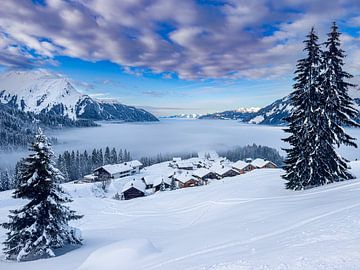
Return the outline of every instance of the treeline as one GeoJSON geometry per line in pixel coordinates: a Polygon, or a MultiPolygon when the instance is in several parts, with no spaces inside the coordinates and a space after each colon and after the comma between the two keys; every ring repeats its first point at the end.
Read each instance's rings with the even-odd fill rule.
{"type": "Polygon", "coordinates": [[[62,173],[64,174],[65,182],[81,179],[84,176],[91,173],[95,169],[101,166],[108,164],[115,164],[133,160],[129,151],[125,149],[121,149],[117,150],[113,148],[106,147],[105,149],[93,149],[90,153],[86,150],[82,152],[78,151],[66,151],[59,155],[56,160],[57,166],[62,173]]]}
{"type": "MultiPolygon", "coordinates": [[[[46,113],[35,114],[30,112],[24,112],[8,104],[4,104],[0,103],[0,151],[12,151],[17,149],[26,148],[33,140],[35,132],[39,127],[52,129],[56,128],[71,127],[88,127],[99,126],[91,120],[73,120],[67,117],[46,113]]],[[[57,142],[55,138],[50,138],[51,143],[53,144],[57,142]]]]}
{"type": "Polygon", "coordinates": [[[276,149],[270,147],[253,144],[254,145],[249,145],[240,147],[240,146],[230,150],[219,152],[220,156],[226,157],[228,159],[233,162],[235,162],[239,160],[243,160],[247,158],[253,158],[251,159],[260,158],[268,160],[269,160],[273,162],[280,167],[284,166],[283,165],[283,158],[276,149]]]}

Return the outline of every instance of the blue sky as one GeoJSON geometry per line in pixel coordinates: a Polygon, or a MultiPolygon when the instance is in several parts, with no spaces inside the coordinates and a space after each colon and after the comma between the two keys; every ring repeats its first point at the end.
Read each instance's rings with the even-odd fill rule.
{"type": "Polygon", "coordinates": [[[181,113],[202,113],[247,107],[261,107],[289,93],[292,83],[292,73],[297,60],[302,54],[302,40],[311,27],[315,26],[323,41],[332,21],[337,21],[343,33],[343,46],[348,54],[347,69],[355,75],[360,75],[360,5],[354,0],[331,1],[289,0],[220,1],[188,0],[132,0],[114,1],[86,0],[62,1],[58,0],[28,1],[16,1],[4,0],[0,16],[0,66],[3,73],[10,69],[31,69],[44,68],[69,77],[79,90],[94,97],[103,98],[118,98],[122,103],[144,107],[158,115],[165,115],[181,113]]]}

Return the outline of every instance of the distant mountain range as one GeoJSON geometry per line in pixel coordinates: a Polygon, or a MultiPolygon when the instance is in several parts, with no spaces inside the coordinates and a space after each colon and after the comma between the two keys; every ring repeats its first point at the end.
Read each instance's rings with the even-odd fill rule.
{"type": "Polygon", "coordinates": [[[111,120],[134,121],[159,121],[156,117],[145,110],[122,104],[115,100],[102,100],[91,98],[90,96],[82,94],[77,90],[67,78],[46,71],[38,70],[36,71],[11,71],[0,75],[0,103],[6,104],[25,112],[31,112],[35,114],[44,114],[62,116],[74,120],[82,119],[95,120],[111,120]]]}
{"type": "MultiPolygon", "coordinates": [[[[255,112],[239,111],[238,110],[228,111],[204,115],[198,118],[201,119],[227,119],[238,120],[245,123],[261,124],[272,125],[286,125],[284,118],[290,115],[292,107],[289,96],[286,96],[280,99],[279,99],[255,112]]],[[[355,103],[355,107],[360,110],[360,90],[352,89],[349,94],[353,97],[355,103]]],[[[360,122],[360,116],[356,119],[360,122]]]]}
{"type": "Polygon", "coordinates": [[[180,119],[197,119],[201,117],[203,115],[199,114],[191,113],[193,114],[180,114],[168,116],[163,116],[159,118],[161,118],[180,119]]]}
{"type": "Polygon", "coordinates": [[[243,122],[247,122],[248,121],[255,116],[259,108],[239,108],[241,109],[232,110],[204,115],[198,118],[201,119],[212,119],[231,120],[238,120],[243,122]]]}

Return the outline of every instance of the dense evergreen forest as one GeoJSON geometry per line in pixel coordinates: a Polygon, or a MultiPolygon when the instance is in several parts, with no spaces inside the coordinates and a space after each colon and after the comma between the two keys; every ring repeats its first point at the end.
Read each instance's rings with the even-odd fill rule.
{"type": "MultiPolygon", "coordinates": [[[[38,127],[55,129],[53,128],[74,127],[90,127],[97,126],[97,124],[89,120],[71,120],[70,118],[53,114],[44,113],[36,114],[28,112],[24,112],[9,105],[0,103],[0,151],[10,151],[27,147],[33,140],[35,132],[38,127]]],[[[56,143],[56,139],[54,138],[49,139],[52,143],[56,143]]]]}

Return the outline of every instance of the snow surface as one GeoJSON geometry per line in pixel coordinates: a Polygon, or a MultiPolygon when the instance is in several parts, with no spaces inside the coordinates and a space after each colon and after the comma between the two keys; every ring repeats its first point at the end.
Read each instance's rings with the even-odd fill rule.
{"type": "MultiPolygon", "coordinates": [[[[65,184],[64,188],[74,196],[72,207],[85,217],[71,224],[81,229],[84,237],[84,245],[58,257],[30,262],[17,263],[0,260],[0,269],[11,270],[25,269],[30,270],[62,270],[129,269],[133,270],[142,269],[150,270],[155,269],[179,270],[190,269],[212,270],[273,269],[279,270],[350,269],[359,269],[360,261],[360,183],[359,179],[329,185],[305,191],[290,191],[284,189],[284,183],[280,176],[283,172],[279,169],[260,169],[242,175],[213,182],[205,186],[156,193],[150,196],[126,201],[118,201],[110,198],[121,189],[126,179],[115,181],[104,198],[95,196],[93,184],[65,184]]],[[[24,201],[10,198],[11,192],[0,192],[0,222],[5,222],[8,210],[19,207],[24,201]]],[[[352,172],[360,178],[360,162],[352,162],[352,172]]],[[[165,171],[166,163],[149,167],[147,171],[165,171]]],[[[5,230],[0,228],[0,241],[5,240],[5,230]]]]}
{"type": "Polygon", "coordinates": [[[23,100],[26,105],[23,111],[30,111],[35,113],[39,113],[44,110],[49,110],[55,106],[60,104],[64,105],[65,113],[69,118],[74,119],[76,118],[76,104],[83,96],[72,86],[68,79],[56,74],[43,70],[39,70],[35,71],[13,71],[1,74],[0,75],[0,84],[1,86],[0,91],[5,90],[5,95],[0,101],[1,102],[8,102],[7,98],[14,96],[18,96],[17,103],[21,109],[21,100],[23,100]]]}

